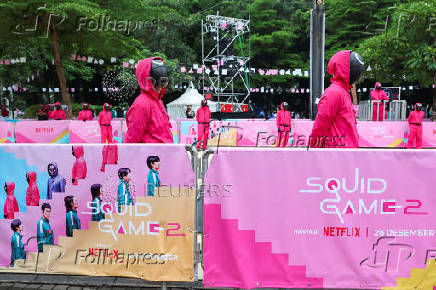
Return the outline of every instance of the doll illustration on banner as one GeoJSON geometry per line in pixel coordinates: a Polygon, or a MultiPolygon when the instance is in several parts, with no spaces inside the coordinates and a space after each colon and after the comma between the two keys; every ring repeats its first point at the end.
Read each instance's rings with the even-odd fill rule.
{"type": "Polygon", "coordinates": [[[76,160],[73,165],[72,172],[72,184],[74,185],[78,185],[78,179],[85,179],[87,174],[87,166],[85,161],[83,157],[84,157],[84,149],[83,145],[75,145],[73,146],[72,147],[72,154],[76,159],[76,160]]]}
{"type": "Polygon", "coordinates": [[[105,172],[105,165],[108,164],[117,164],[118,160],[118,148],[116,144],[108,144],[103,146],[102,155],[102,161],[101,172],[105,172]]]}
{"type": "Polygon", "coordinates": [[[134,205],[134,200],[132,194],[133,193],[132,189],[130,185],[131,179],[131,174],[130,176],[131,170],[128,168],[120,168],[118,171],[119,182],[117,192],[117,201],[118,213],[121,213],[121,206],[124,205],[134,205]]]}
{"type": "Polygon", "coordinates": [[[91,187],[90,192],[91,190],[92,204],[93,210],[92,217],[92,221],[97,221],[104,220],[105,218],[105,214],[103,209],[101,205],[102,205],[101,195],[102,193],[102,185],[100,184],[92,184],[91,187]]]}
{"type": "Polygon", "coordinates": [[[65,192],[65,187],[66,183],[65,178],[58,174],[58,166],[56,162],[51,162],[48,166],[48,171],[50,178],[48,179],[47,186],[47,199],[52,199],[52,194],[55,192],[65,192]]]}
{"type": "Polygon", "coordinates": [[[159,173],[158,171],[160,167],[160,158],[157,156],[148,156],[146,162],[149,169],[150,169],[148,174],[146,192],[147,196],[154,196],[155,194],[155,188],[158,188],[161,184],[159,177],[159,173]]]}
{"type": "Polygon", "coordinates": [[[22,241],[23,233],[23,227],[21,222],[22,221],[18,219],[14,219],[11,224],[11,228],[14,233],[11,238],[11,261],[10,266],[13,267],[14,265],[15,260],[22,259],[26,259],[26,252],[22,241]]]}
{"type": "Polygon", "coordinates": [[[7,196],[4,205],[4,218],[7,219],[14,219],[14,214],[15,212],[19,212],[19,209],[18,204],[14,195],[15,186],[15,182],[5,182],[4,186],[4,190],[5,190],[7,196]]]}
{"type": "Polygon", "coordinates": [[[79,218],[77,214],[78,205],[78,201],[75,197],[70,195],[71,196],[66,196],[64,199],[66,211],[66,235],[69,237],[73,237],[73,230],[75,229],[80,230],[81,228],[81,223],[79,218]]]}
{"type": "Polygon", "coordinates": [[[28,185],[26,196],[26,205],[29,206],[38,206],[39,204],[40,196],[36,181],[37,180],[37,176],[36,172],[30,171],[26,173],[26,178],[28,185]]]}

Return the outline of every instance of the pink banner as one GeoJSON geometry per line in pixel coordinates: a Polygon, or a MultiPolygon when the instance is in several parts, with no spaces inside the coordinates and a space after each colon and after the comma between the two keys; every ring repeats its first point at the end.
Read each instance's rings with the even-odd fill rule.
{"type": "MultiPolygon", "coordinates": [[[[51,206],[51,216],[49,221],[54,237],[54,245],[58,247],[65,246],[65,242],[74,238],[66,238],[66,211],[64,199],[67,195],[72,195],[76,198],[78,206],[77,215],[81,225],[81,230],[102,229],[94,239],[98,240],[100,234],[102,239],[114,236],[107,229],[108,220],[102,220],[102,225],[97,221],[91,223],[91,214],[94,208],[90,204],[93,200],[91,193],[91,184],[101,184],[101,201],[113,208],[118,201],[120,186],[126,192],[126,186],[121,183],[119,176],[119,168],[129,169],[128,190],[134,202],[143,197],[152,198],[148,192],[151,186],[153,190],[159,187],[172,187],[172,197],[168,191],[165,200],[179,197],[179,187],[192,188],[195,184],[194,176],[189,158],[183,145],[118,145],[38,145],[34,146],[16,144],[0,146],[0,181],[3,188],[4,182],[14,183],[14,187],[10,189],[17,205],[15,213],[12,206],[12,215],[5,219],[3,208],[7,209],[6,194],[0,194],[0,229],[2,233],[0,237],[0,267],[8,267],[11,262],[11,237],[14,233],[11,229],[11,223],[13,219],[20,219],[23,227],[22,243],[29,259],[38,251],[36,235],[38,221],[41,217],[41,205],[48,202],[51,206]],[[159,157],[160,165],[152,176],[147,165],[147,159],[150,155],[159,157]],[[57,169],[55,177],[49,175],[48,164],[55,164],[57,169]],[[34,176],[28,184],[26,180],[28,172],[33,172],[34,176]],[[150,180],[156,180],[157,177],[160,185],[150,184],[150,180]]],[[[132,207],[129,214],[121,213],[127,217],[125,226],[131,229],[119,236],[133,234],[127,218],[132,217],[132,207]]],[[[160,240],[169,239],[163,236],[163,228],[159,230],[154,235],[160,240]]],[[[141,238],[147,234],[148,229],[142,228],[142,235],[137,231],[136,235],[141,238]]],[[[142,218],[144,222],[146,214],[133,214],[142,218]]],[[[85,232],[75,231],[74,236],[91,232],[85,232]]],[[[101,245],[95,244],[94,247],[112,247],[109,245],[101,245]]],[[[185,212],[186,217],[194,212],[185,212]]],[[[147,212],[141,207],[142,213],[147,212]]],[[[134,211],[139,211],[135,206],[134,211]]],[[[10,195],[8,190],[8,201],[10,195]]]]}
{"type": "Polygon", "coordinates": [[[0,143],[13,143],[15,142],[14,135],[14,128],[12,123],[10,122],[6,122],[0,121],[0,143]]]}
{"type": "Polygon", "coordinates": [[[436,216],[434,210],[436,202],[433,185],[436,150],[313,150],[297,149],[288,151],[268,149],[221,148],[219,153],[214,155],[205,179],[205,230],[204,283],[209,287],[255,288],[260,287],[299,288],[338,288],[379,289],[383,287],[396,287],[398,277],[403,285],[426,285],[434,281],[417,275],[433,268],[425,264],[436,256],[435,232],[436,228],[436,216]]]}
{"type": "MultiPolygon", "coordinates": [[[[377,122],[363,121],[357,123],[359,138],[359,147],[386,147],[390,148],[397,147],[399,148],[407,146],[407,140],[409,132],[409,126],[407,122],[393,121],[377,122]]],[[[238,132],[238,146],[274,146],[277,135],[277,129],[275,120],[267,121],[256,120],[254,121],[245,121],[238,121],[236,125],[238,132]]],[[[307,120],[297,120],[292,120],[292,132],[288,146],[299,147],[307,146],[308,138],[312,130],[313,121],[307,120]]],[[[436,122],[423,122],[423,147],[431,148],[436,146],[436,122]]]]}
{"type": "MultiPolygon", "coordinates": [[[[232,121],[212,121],[210,123],[208,143],[211,146],[216,146],[219,140],[221,146],[236,146],[237,140],[237,127],[236,122],[232,121]]],[[[197,121],[180,121],[180,143],[185,144],[192,144],[197,141],[198,134],[197,129],[197,121]]]]}
{"type": "MultiPolygon", "coordinates": [[[[82,121],[74,120],[70,122],[69,128],[70,134],[70,143],[101,143],[101,130],[98,121],[88,121],[84,122],[82,121]]],[[[112,120],[111,124],[112,126],[112,130],[113,140],[117,143],[122,143],[122,120],[112,120]]]]}
{"type": "Polygon", "coordinates": [[[69,132],[68,130],[70,121],[61,121],[20,121],[16,123],[15,128],[15,133],[16,143],[69,143],[69,132]]]}

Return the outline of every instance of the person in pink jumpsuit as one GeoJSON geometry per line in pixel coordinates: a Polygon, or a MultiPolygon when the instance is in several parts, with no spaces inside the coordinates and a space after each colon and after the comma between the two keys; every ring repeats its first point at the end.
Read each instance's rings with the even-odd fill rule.
{"type": "Polygon", "coordinates": [[[87,175],[87,166],[85,161],[83,157],[84,157],[84,149],[83,145],[76,145],[72,146],[72,153],[76,160],[73,165],[72,172],[72,184],[74,185],[78,185],[78,179],[85,179],[87,175]]]}
{"type": "Polygon", "coordinates": [[[416,139],[416,149],[421,149],[422,147],[422,121],[424,118],[424,113],[422,110],[422,104],[420,103],[416,103],[415,106],[415,110],[411,112],[410,113],[408,120],[410,128],[410,135],[409,133],[407,148],[410,149],[413,147],[413,143],[414,143],[416,139]]]}
{"type": "Polygon", "coordinates": [[[196,115],[196,119],[198,123],[198,138],[197,149],[200,149],[201,145],[203,145],[203,149],[204,151],[207,147],[209,132],[210,124],[211,112],[207,104],[207,100],[202,100],[201,105],[201,106],[197,111],[196,115]]]}
{"type": "Polygon", "coordinates": [[[98,120],[101,130],[101,143],[106,143],[106,139],[110,145],[111,142],[112,144],[112,127],[111,125],[112,115],[110,111],[110,105],[106,102],[103,107],[103,109],[99,114],[98,120]]]}
{"type": "Polygon", "coordinates": [[[276,147],[286,147],[288,143],[289,137],[291,131],[291,127],[292,121],[290,112],[288,110],[288,103],[286,102],[282,102],[280,108],[281,108],[277,114],[276,122],[278,130],[278,136],[276,142],[276,147]]]}
{"type": "Polygon", "coordinates": [[[318,111],[309,140],[309,147],[335,147],[358,148],[358,136],[354,111],[349,91],[352,85],[362,77],[364,69],[364,64],[359,55],[351,50],[343,50],[336,53],[329,61],[327,71],[334,76],[331,79],[331,85],[326,89],[319,102],[318,111]]]}
{"type": "Polygon", "coordinates": [[[173,143],[173,137],[170,130],[171,126],[169,121],[169,117],[162,102],[162,98],[166,90],[168,83],[168,71],[162,59],[157,57],[140,60],[136,69],[136,75],[138,83],[140,87],[141,93],[135,100],[132,105],[126,113],[126,121],[128,130],[124,137],[123,143],[173,143]]]}
{"type": "Polygon", "coordinates": [[[384,101],[389,99],[389,98],[386,93],[382,88],[382,84],[380,82],[376,82],[375,87],[373,91],[371,91],[371,97],[372,101],[380,101],[380,103],[373,103],[373,121],[383,121],[383,112],[384,110],[385,120],[387,117],[387,111],[384,105],[384,101]],[[377,116],[377,107],[379,111],[377,116]]]}
{"type": "Polygon", "coordinates": [[[85,102],[82,106],[82,110],[79,112],[78,116],[78,120],[86,121],[89,120],[93,120],[93,115],[92,111],[89,110],[89,105],[86,103],[85,102]]]}
{"type": "Polygon", "coordinates": [[[55,105],[55,110],[53,112],[51,117],[55,120],[66,120],[66,115],[65,111],[62,110],[60,102],[56,102],[55,105]]]}
{"type": "Polygon", "coordinates": [[[15,182],[5,182],[4,187],[5,191],[7,195],[4,205],[4,218],[7,219],[14,219],[14,213],[19,211],[19,209],[18,204],[14,195],[15,186],[15,182]]]}
{"type": "Polygon", "coordinates": [[[37,181],[37,176],[36,172],[31,171],[26,173],[26,179],[28,183],[28,187],[26,195],[26,205],[29,206],[39,206],[39,202],[40,198],[39,190],[37,186],[36,179],[37,181]]]}

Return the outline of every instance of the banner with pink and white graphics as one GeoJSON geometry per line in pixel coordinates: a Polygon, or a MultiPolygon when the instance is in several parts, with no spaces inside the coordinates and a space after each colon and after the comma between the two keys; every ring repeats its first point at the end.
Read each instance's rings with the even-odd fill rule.
{"type": "MultiPolygon", "coordinates": [[[[377,122],[363,121],[357,123],[359,138],[359,147],[386,147],[391,148],[407,146],[409,131],[409,126],[407,122],[395,121],[377,122]]],[[[257,121],[237,121],[234,125],[238,133],[237,142],[237,146],[274,146],[277,136],[277,128],[275,120],[269,121],[255,120],[257,121]]],[[[307,146],[314,122],[310,120],[292,120],[292,133],[289,140],[288,147],[303,147],[307,146]]],[[[436,122],[423,122],[423,147],[436,147],[436,122]]]]}
{"type": "Polygon", "coordinates": [[[0,121],[0,143],[15,143],[14,134],[14,125],[10,122],[8,122],[0,121]]]}
{"type": "Polygon", "coordinates": [[[16,143],[69,143],[69,125],[70,121],[66,120],[58,120],[56,121],[18,121],[15,126],[15,133],[16,143]]]}
{"type": "MultiPolygon", "coordinates": [[[[72,120],[69,125],[70,137],[70,143],[101,143],[101,129],[98,121],[85,121],[72,120]]],[[[112,120],[111,124],[112,126],[112,131],[113,139],[115,143],[122,143],[122,139],[123,135],[122,130],[122,120],[112,120]]]]}
{"type": "Polygon", "coordinates": [[[167,144],[78,144],[74,145],[62,144],[1,144],[0,151],[0,182],[3,191],[0,195],[0,272],[20,272],[69,274],[99,276],[119,276],[132,277],[155,281],[192,281],[194,276],[193,269],[193,245],[195,178],[189,158],[183,145],[167,144]]]}
{"type": "Polygon", "coordinates": [[[334,150],[284,150],[252,148],[221,148],[211,161],[205,180],[205,233],[204,280],[207,287],[253,288],[258,287],[301,288],[344,288],[377,289],[397,286],[397,278],[409,278],[414,269],[427,268],[426,261],[436,258],[436,198],[433,181],[436,170],[436,150],[334,150]]]}

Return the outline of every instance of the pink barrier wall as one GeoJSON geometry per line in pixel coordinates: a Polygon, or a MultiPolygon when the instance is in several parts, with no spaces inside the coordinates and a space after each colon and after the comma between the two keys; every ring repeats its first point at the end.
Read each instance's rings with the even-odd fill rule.
{"type": "MultiPolygon", "coordinates": [[[[70,143],[101,143],[101,130],[98,121],[86,121],[86,122],[74,120],[70,122],[69,126],[70,134],[70,143]]],[[[112,120],[111,124],[112,126],[112,130],[113,140],[118,143],[122,143],[122,120],[112,120]]]]}
{"type": "Polygon", "coordinates": [[[68,143],[69,139],[68,130],[70,121],[18,121],[15,126],[15,133],[16,143],[68,143]]]}
{"type": "MultiPolygon", "coordinates": [[[[180,145],[135,145],[131,146],[121,145],[115,145],[118,149],[117,164],[105,164],[105,172],[101,171],[104,145],[79,145],[84,147],[84,158],[87,168],[87,174],[85,179],[79,179],[77,186],[72,184],[72,169],[76,160],[72,153],[72,145],[39,145],[31,146],[20,144],[16,145],[0,145],[0,185],[9,182],[15,182],[15,196],[19,206],[19,212],[15,213],[15,217],[21,220],[24,227],[23,243],[29,242],[25,248],[28,253],[37,251],[36,234],[36,225],[41,216],[41,209],[37,206],[26,206],[26,194],[28,186],[26,179],[26,172],[33,171],[37,173],[37,185],[41,199],[39,205],[47,201],[52,207],[52,215],[50,219],[50,224],[53,229],[56,245],[60,236],[65,236],[65,230],[66,226],[64,198],[67,195],[73,195],[78,199],[79,203],[78,215],[81,221],[82,229],[87,229],[91,216],[87,207],[87,203],[91,201],[90,186],[96,183],[103,184],[101,200],[115,204],[119,181],[118,168],[131,168],[131,186],[132,196],[146,196],[145,192],[149,170],[146,163],[147,157],[151,155],[155,155],[160,157],[159,177],[162,184],[176,188],[195,184],[192,168],[184,147],[180,145]],[[58,174],[66,180],[65,192],[60,193],[55,192],[52,199],[46,200],[48,178],[47,165],[52,162],[56,162],[58,166],[58,174]]],[[[4,219],[3,212],[3,206],[5,202],[5,194],[0,194],[0,229],[2,233],[0,237],[0,267],[8,266],[11,258],[11,237],[13,233],[10,226],[12,220],[4,219]]]]}
{"type": "Polygon", "coordinates": [[[14,137],[14,128],[12,123],[10,122],[4,122],[0,121],[0,143],[13,143],[15,142],[14,137]]]}
{"type": "Polygon", "coordinates": [[[221,148],[219,153],[214,155],[205,179],[205,267],[204,280],[207,287],[233,287],[244,288],[267,287],[294,288],[349,288],[370,289],[397,286],[397,278],[410,276],[413,268],[426,268],[426,261],[436,256],[435,238],[436,224],[434,187],[431,182],[434,178],[434,161],[436,157],[436,150],[319,150],[309,151],[298,149],[292,151],[233,148],[221,148]]]}
{"type": "MultiPolygon", "coordinates": [[[[409,132],[409,126],[407,122],[358,122],[359,143],[360,147],[403,147],[407,146],[407,139],[409,132]]],[[[238,132],[237,141],[237,146],[274,146],[277,134],[277,129],[275,120],[271,121],[265,121],[253,120],[251,121],[246,120],[233,123],[238,132]]],[[[298,147],[307,146],[308,138],[312,130],[313,121],[309,120],[292,120],[292,134],[288,143],[298,147]]],[[[436,147],[436,122],[423,122],[423,147],[436,147]]],[[[189,130],[181,130],[181,142],[184,143],[188,140],[193,140],[196,135],[196,124],[192,123],[189,130]]]]}

